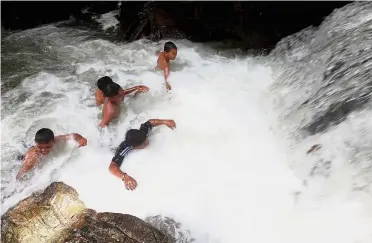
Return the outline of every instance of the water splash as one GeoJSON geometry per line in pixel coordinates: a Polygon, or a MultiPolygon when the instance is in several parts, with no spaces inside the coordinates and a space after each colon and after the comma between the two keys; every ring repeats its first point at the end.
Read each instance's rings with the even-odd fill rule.
{"type": "MultiPolygon", "coordinates": [[[[332,102],[342,98],[336,95],[326,96],[323,106],[314,101],[320,97],[319,77],[323,77],[322,55],[338,44],[331,39],[323,39],[323,49],[306,39],[318,35],[317,30],[306,30],[296,36],[305,40],[299,44],[290,37],[282,42],[294,42],[293,48],[281,51],[280,43],[274,53],[276,60],[275,66],[270,58],[228,58],[217,55],[210,47],[185,41],[176,41],[180,54],[174,64],[170,79],[173,89],[171,95],[164,92],[162,75],[154,70],[156,63],[155,52],[162,48],[162,44],[143,40],[128,44],[115,44],[95,38],[95,33],[64,27],[47,26],[8,36],[4,43],[10,47],[38,43],[38,48],[45,50],[34,65],[32,61],[39,49],[29,49],[28,53],[13,49],[14,53],[21,53],[25,63],[24,77],[17,76],[18,84],[2,93],[3,108],[2,125],[2,195],[2,212],[23,198],[57,180],[61,180],[75,188],[86,205],[99,211],[129,213],[143,218],[158,214],[179,220],[191,233],[196,242],[276,242],[331,242],[346,243],[371,241],[371,220],[370,195],[364,191],[351,192],[356,181],[361,189],[368,173],[357,174],[354,165],[365,173],[369,160],[368,137],[358,134],[370,134],[370,111],[367,106],[351,114],[343,121],[311,136],[303,132],[313,118],[321,115],[332,102]],[[56,134],[78,132],[87,137],[89,146],[72,150],[74,143],[68,145],[71,152],[47,162],[26,185],[14,181],[19,165],[14,160],[21,143],[31,142],[33,130],[46,125],[52,127],[56,134]],[[123,184],[107,172],[112,151],[122,140],[127,129],[137,127],[149,118],[171,118],[176,120],[177,128],[174,132],[164,127],[155,129],[151,137],[151,146],[146,150],[132,152],[122,167],[140,183],[135,192],[126,191],[123,184]],[[108,75],[125,88],[142,83],[150,87],[151,93],[126,100],[118,124],[106,129],[98,129],[100,109],[94,106],[95,81],[103,75],[108,75]],[[315,143],[323,145],[320,149],[309,154],[305,152],[315,143]],[[277,100],[281,102],[272,110],[264,105],[277,100]],[[296,173],[297,179],[288,168],[288,160],[296,173]],[[267,120],[272,116],[280,122],[267,120]]],[[[364,51],[367,44],[361,35],[367,35],[369,21],[368,4],[356,3],[335,12],[335,16],[358,16],[358,21],[349,20],[349,30],[339,32],[351,37],[342,44],[347,47],[356,37],[364,51]]],[[[10,85],[15,70],[6,69],[3,81],[10,85]]],[[[364,74],[356,77],[355,86],[366,86],[364,74]]],[[[10,68],[19,58],[14,55],[5,60],[10,68]]],[[[341,21],[342,17],[329,17],[328,24],[341,21]]],[[[352,65],[357,60],[350,60],[350,64],[345,64],[334,72],[352,65]]],[[[363,71],[369,64],[358,61],[363,71]]],[[[336,91],[342,83],[333,82],[336,91]]],[[[328,29],[326,21],[319,29],[328,29]]],[[[326,77],[331,80],[335,72],[326,77]]]]}

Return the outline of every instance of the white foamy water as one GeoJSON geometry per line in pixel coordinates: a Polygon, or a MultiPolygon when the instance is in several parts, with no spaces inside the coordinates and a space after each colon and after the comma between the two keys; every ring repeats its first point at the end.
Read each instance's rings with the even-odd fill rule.
{"type": "Polygon", "coordinates": [[[115,16],[119,14],[119,10],[114,10],[116,11],[112,11],[105,14],[100,15],[100,16],[95,18],[95,20],[101,24],[103,30],[106,30],[112,27],[116,27],[119,23],[115,16]]]}
{"type": "MultiPolygon", "coordinates": [[[[2,213],[35,190],[43,189],[53,181],[62,181],[76,189],[86,206],[101,211],[133,214],[141,218],[159,214],[171,217],[183,224],[200,243],[315,243],[338,243],[371,242],[372,211],[367,197],[340,198],[334,197],[318,200],[310,197],[297,202],[297,196],[303,188],[301,176],[295,176],[288,163],[297,155],[287,154],[287,142],[275,136],[270,128],[276,125],[267,118],[267,113],[274,114],[266,105],[270,85],[274,83],[274,73],[263,58],[230,59],[215,55],[213,50],[205,46],[184,41],[175,41],[178,47],[178,57],[172,64],[170,80],[173,89],[170,94],[166,93],[161,73],[155,70],[157,50],[161,49],[163,44],[144,41],[118,45],[101,40],[85,40],[75,36],[84,36],[85,32],[66,29],[59,29],[49,26],[26,33],[32,39],[42,31],[47,42],[59,58],[54,65],[23,80],[20,86],[2,95],[2,102],[8,106],[2,119],[2,195],[8,195],[2,203],[2,213]],[[36,130],[46,126],[52,128],[56,134],[76,132],[88,138],[88,146],[74,150],[74,142],[70,143],[65,153],[47,162],[26,185],[14,180],[21,163],[14,160],[14,150],[20,150],[20,142],[31,143],[36,130]],[[175,119],[178,128],[173,131],[165,127],[154,128],[150,138],[150,145],[146,150],[134,151],[125,159],[121,168],[138,181],[138,188],[134,191],[127,191],[123,183],[109,173],[108,168],[115,148],[124,138],[126,130],[137,127],[150,118],[175,119]],[[104,129],[99,128],[101,108],[95,106],[94,93],[97,79],[107,74],[124,88],[142,84],[150,88],[150,93],[126,98],[119,121],[104,129]]],[[[20,35],[11,37],[19,40],[24,37],[20,35]]]]}

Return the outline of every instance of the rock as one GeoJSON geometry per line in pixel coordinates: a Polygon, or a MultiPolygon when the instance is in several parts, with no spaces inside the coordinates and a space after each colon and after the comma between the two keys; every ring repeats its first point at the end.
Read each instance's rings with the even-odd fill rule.
{"type": "Polygon", "coordinates": [[[5,30],[23,30],[59,21],[66,21],[71,17],[75,18],[78,22],[83,21],[91,21],[92,14],[103,14],[117,9],[117,3],[113,1],[78,2],[24,2],[11,2],[3,2],[2,6],[5,11],[2,11],[1,23],[5,30]],[[48,8],[48,11],[44,10],[48,8]]]}
{"type": "MultiPolygon", "coordinates": [[[[266,52],[273,48],[278,41],[286,36],[297,32],[311,25],[319,25],[325,16],[329,15],[334,9],[345,5],[349,2],[285,2],[267,1],[223,2],[219,1],[213,2],[195,2],[187,1],[183,2],[151,1],[140,2],[130,1],[120,1],[120,29],[115,35],[115,40],[130,41],[146,38],[155,41],[168,38],[175,38],[189,39],[194,42],[204,42],[228,40],[233,40],[237,47],[245,49],[259,49],[266,52]]],[[[41,2],[37,3],[19,2],[9,2],[5,1],[2,6],[5,10],[2,16],[2,28],[9,30],[30,28],[45,24],[69,19],[71,15],[75,19],[66,26],[77,26],[83,25],[95,28],[92,17],[97,14],[103,14],[117,9],[118,3],[114,1],[83,2],[79,3],[72,2],[54,3],[41,2]],[[44,9],[51,9],[45,12],[44,9]]]]}
{"type": "Polygon", "coordinates": [[[83,202],[79,200],[78,193],[71,187],[61,182],[55,182],[50,185],[42,192],[38,192],[21,201],[15,206],[7,211],[1,218],[2,227],[1,232],[2,243],[51,243],[68,242],[72,243],[85,242],[100,242],[107,243],[111,242],[150,243],[169,243],[174,242],[173,238],[167,234],[160,231],[144,221],[134,216],[126,214],[110,213],[98,213],[91,209],[86,208],[83,202]]]}
{"type": "Polygon", "coordinates": [[[144,220],[149,223],[153,226],[158,229],[165,234],[167,234],[171,236],[176,243],[190,243],[195,241],[195,239],[193,238],[188,230],[183,230],[180,223],[176,222],[174,219],[167,217],[163,217],[159,215],[155,216],[148,217],[144,220]]]}
{"type": "Polygon", "coordinates": [[[29,197],[21,201],[4,215],[1,220],[2,224],[1,237],[4,242],[15,243],[27,242],[30,243],[37,242],[41,243],[46,242],[55,242],[60,241],[61,238],[78,219],[78,217],[83,211],[85,207],[83,203],[78,198],[77,192],[72,188],[62,183],[53,183],[47,187],[43,193],[35,193],[29,197]]]}
{"type": "Polygon", "coordinates": [[[147,243],[161,243],[174,242],[172,238],[140,219],[134,216],[126,214],[110,213],[97,213],[93,210],[87,210],[80,218],[80,220],[69,232],[64,242],[74,243],[77,242],[110,242],[147,243]]]}
{"type": "Polygon", "coordinates": [[[117,36],[117,39],[123,41],[132,41],[140,39],[146,37],[154,41],[157,41],[163,38],[173,38],[184,39],[188,37],[182,32],[178,29],[175,22],[168,12],[161,8],[157,7],[157,5],[152,2],[124,2],[121,4],[120,23],[120,29],[117,36]]]}
{"type": "Polygon", "coordinates": [[[317,3],[273,2],[179,2],[132,2],[128,1],[121,4],[120,9],[120,30],[117,39],[124,41],[133,41],[143,38],[147,38],[153,41],[157,41],[167,38],[186,38],[194,42],[208,42],[213,41],[232,40],[236,42],[238,47],[246,49],[254,49],[271,50],[279,40],[286,36],[297,32],[311,25],[319,25],[325,16],[329,15],[334,8],[340,7],[345,5],[349,2],[335,3],[321,3],[321,7],[317,3]]]}
{"type": "MultiPolygon", "coordinates": [[[[284,112],[282,116],[287,120],[296,119],[290,123],[297,124],[291,128],[298,131],[304,137],[326,132],[367,108],[371,104],[372,82],[372,74],[371,70],[372,60],[372,47],[370,43],[371,21],[352,22],[356,19],[365,17],[371,12],[372,6],[370,2],[355,2],[339,9],[328,16],[318,28],[308,28],[282,39],[270,55],[274,63],[282,62],[284,71],[278,78],[286,83],[281,87],[307,87],[303,89],[294,88],[295,98],[289,94],[291,107],[284,112]],[[350,23],[354,23],[351,29],[350,23]]],[[[287,102],[285,96],[278,104],[283,104],[287,102]]],[[[280,94],[281,90],[275,90],[276,94],[280,94]]]]}

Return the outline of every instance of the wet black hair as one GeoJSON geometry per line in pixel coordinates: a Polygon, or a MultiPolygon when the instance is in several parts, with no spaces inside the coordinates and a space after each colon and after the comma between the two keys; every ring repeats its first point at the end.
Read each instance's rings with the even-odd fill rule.
{"type": "Polygon", "coordinates": [[[177,49],[176,45],[172,42],[168,41],[170,42],[166,42],[164,45],[164,51],[167,52],[171,51],[172,49],[176,49],[177,51],[177,49]]]}
{"type": "Polygon", "coordinates": [[[139,146],[145,142],[146,138],[147,137],[145,132],[141,130],[135,129],[130,129],[126,134],[125,140],[127,144],[134,147],[139,146]]]}
{"type": "Polygon", "coordinates": [[[54,140],[54,135],[53,131],[47,128],[43,128],[39,130],[38,130],[35,135],[35,142],[41,144],[46,144],[53,140],[54,140]]]}
{"type": "Polygon", "coordinates": [[[106,76],[102,77],[99,79],[98,80],[96,84],[97,84],[98,90],[99,88],[102,92],[103,91],[105,87],[109,84],[113,83],[113,81],[110,77],[106,76]]]}
{"type": "Polygon", "coordinates": [[[109,97],[113,97],[119,94],[120,88],[121,88],[120,85],[114,82],[109,84],[104,87],[103,92],[104,96],[109,97]]]}

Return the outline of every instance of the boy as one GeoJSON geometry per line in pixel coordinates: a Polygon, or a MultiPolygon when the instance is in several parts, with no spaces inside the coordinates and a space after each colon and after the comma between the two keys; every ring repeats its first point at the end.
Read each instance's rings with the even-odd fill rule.
{"type": "Polygon", "coordinates": [[[63,141],[67,141],[73,138],[79,144],[78,147],[84,146],[87,144],[87,140],[79,134],[75,133],[71,134],[61,135],[55,137],[53,131],[47,128],[39,129],[35,135],[35,145],[29,149],[29,150],[25,155],[24,160],[22,166],[17,175],[16,178],[19,179],[26,173],[31,170],[40,162],[42,158],[49,154],[53,149],[56,142],[63,141]]]}
{"type": "Polygon", "coordinates": [[[164,46],[164,51],[159,53],[158,56],[157,64],[157,68],[163,70],[164,74],[165,82],[167,90],[171,90],[171,86],[167,81],[169,76],[170,70],[169,64],[170,60],[175,60],[175,59],[177,55],[177,49],[176,45],[172,42],[166,42],[164,46]]]}
{"type": "MultiPolygon", "coordinates": [[[[103,104],[104,102],[104,95],[103,91],[105,87],[109,84],[114,83],[112,79],[110,77],[106,76],[104,76],[97,81],[96,86],[97,84],[97,89],[95,95],[96,101],[96,105],[99,106],[103,104]]],[[[121,100],[123,100],[125,96],[135,91],[137,91],[136,94],[139,93],[144,93],[149,91],[149,88],[145,86],[141,85],[137,86],[135,86],[131,88],[123,90],[120,86],[120,95],[122,96],[121,100]]]]}
{"type": "Polygon", "coordinates": [[[114,82],[109,84],[105,87],[103,91],[103,95],[107,98],[104,99],[104,104],[102,112],[102,120],[100,124],[100,127],[104,127],[108,125],[110,122],[118,117],[120,113],[120,101],[121,103],[123,97],[120,91],[121,87],[116,82],[115,84],[114,82]]]}
{"type": "Polygon", "coordinates": [[[165,125],[171,129],[174,129],[176,126],[175,121],[171,120],[151,119],[141,125],[139,130],[137,129],[133,129],[129,130],[126,134],[125,141],[122,142],[117,149],[115,155],[112,159],[109,168],[110,173],[119,178],[124,182],[125,186],[128,190],[133,190],[137,187],[137,183],[135,179],[134,179],[124,172],[119,169],[126,155],[130,152],[135,149],[142,149],[146,147],[149,143],[148,136],[153,127],[161,125],[165,125]]]}

